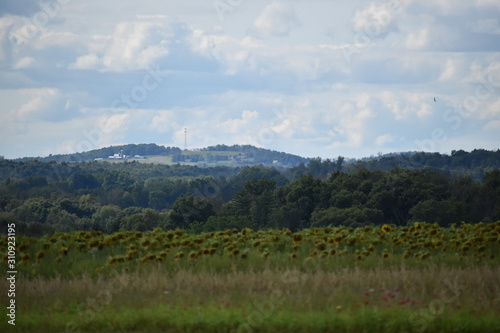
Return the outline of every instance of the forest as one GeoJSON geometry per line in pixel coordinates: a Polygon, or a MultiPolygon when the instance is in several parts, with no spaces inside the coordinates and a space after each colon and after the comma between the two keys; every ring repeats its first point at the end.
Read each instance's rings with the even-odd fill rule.
{"type": "Polygon", "coordinates": [[[0,221],[1,225],[16,222],[20,233],[33,236],[61,231],[85,230],[112,233],[119,231],[147,231],[159,227],[165,230],[184,229],[194,233],[247,228],[262,230],[287,228],[293,231],[314,227],[339,226],[355,227],[387,224],[403,226],[413,222],[435,223],[443,227],[461,223],[493,222],[500,219],[500,152],[477,150],[472,152],[455,151],[450,155],[423,153],[389,156],[347,163],[342,156],[332,160],[313,159],[290,168],[275,168],[261,165],[205,168],[179,164],[165,165],[131,162],[119,163],[97,162],[48,162],[37,160],[0,160],[0,221]]]}

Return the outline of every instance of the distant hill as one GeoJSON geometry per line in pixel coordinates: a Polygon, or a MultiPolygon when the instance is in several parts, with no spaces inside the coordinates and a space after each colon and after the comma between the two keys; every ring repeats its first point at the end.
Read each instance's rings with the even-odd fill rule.
{"type": "Polygon", "coordinates": [[[478,181],[482,181],[484,174],[491,171],[500,169],[500,150],[492,151],[481,149],[476,149],[470,152],[462,150],[453,150],[450,155],[446,154],[425,152],[411,152],[393,153],[354,160],[345,161],[344,165],[339,165],[339,160],[335,161],[315,159],[311,160],[306,167],[299,168],[299,166],[288,171],[292,173],[298,170],[303,174],[310,174],[319,178],[323,178],[336,171],[353,172],[361,168],[373,171],[387,171],[397,168],[415,170],[428,169],[454,177],[466,176],[470,176],[478,181]]]}
{"type": "Polygon", "coordinates": [[[364,159],[363,162],[369,170],[378,170],[387,171],[396,167],[415,169],[421,169],[423,168],[441,170],[448,170],[452,172],[458,172],[461,170],[474,170],[495,169],[500,168],[500,150],[492,151],[481,149],[476,149],[470,152],[462,150],[453,150],[450,155],[437,153],[415,152],[409,152],[405,153],[384,155],[377,158],[373,158],[369,160],[364,159]]]}
{"type": "Polygon", "coordinates": [[[129,156],[134,156],[139,155],[143,156],[156,155],[173,155],[182,153],[181,149],[174,147],[166,147],[151,143],[149,144],[132,144],[112,146],[79,153],[51,155],[44,157],[28,157],[16,159],[20,161],[37,160],[47,162],[55,161],[56,162],[86,162],[101,158],[105,158],[117,154],[121,154],[129,156]]]}
{"type": "Polygon", "coordinates": [[[141,160],[143,162],[159,163],[163,164],[182,163],[187,163],[202,166],[212,166],[221,165],[230,166],[253,165],[259,164],[289,167],[297,166],[301,163],[307,163],[310,159],[291,154],[256,147],[249,145],[234,145],[230,146],[222,145],[212,146],[198,150],[184,151],[176,147],[167,147],[151,143],[149,144],[132,144],[112,146],[79,153],[68,154],[50,155],[46,157],[28,157],[16,159],[22,161],[37,160],[45,162],[88,162],[96,160],[123,161],[141,160]],[[147,159],[154,156],[155,158],[147,159]]]}
{"type": "Polygon", "coordinates": [[[257,147],[249,145],[234,145],[230,146],[222,145],[215,145],[217,146],[212,146],[202,149],[202,151],[213,152],[236,152],[240,154],[234,158],[240,158],[243,160],[251,160],[253,164],[276,165],[275,164],[283,166],[295,166],[301,163],[307,163],[312,159],[291,154],[257,147]]]}
{"type": "Polygon", "coordinates": [[[151,143],[149,144],[130,144],[107,147],[80,153],[57,155],[50,155],[46,157],[28,157],[17,159],[17,161],[24,161],[37,160],[43,162],[88,162],[98,160],[104,160],[116,162],[125,161],[136,161],[144,163],[191,165],[201,167],[212,167],[216,166],[235,167],[250,165],[259,165],[289,168],[289,179],[294,179],[303,174],[310,174],[318,178],[322,178],[335,171],[351,172],[361,167],[371,170],[387,171],[397,167],[408,169],[431,169],[456,176],[469,175],[479,180],[485,172],[500,168],[500,150],[492,151],[481,149],[476,149],[470,152],[462,150],[453,150],[450,155],[446,154],[425,152],[403,152],[372,156],[360,159],[345,159],[340,156],[334,160],[317,158],[313,159],[248,145],[217,145],[195,150],[182,150],[177,147],[167,147],[151,143]],[[112,156],[117,158],[108,158],[112,156]]]}

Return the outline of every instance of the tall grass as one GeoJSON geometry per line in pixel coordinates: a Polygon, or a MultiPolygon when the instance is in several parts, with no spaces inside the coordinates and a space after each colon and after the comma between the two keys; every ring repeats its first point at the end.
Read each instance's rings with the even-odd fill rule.
{"type": "MultiPolygon", "coordinates": [[[[480,319],[491,330],[499,325],[500,308],[499,303],[500,288],[498,282],[500,267],[477,266],[465,269],[459,268],[445,268],[431,265],[427,269],[407,268],[378,268],[374,269],[344,268],[334,271],[319,270],[307,273],[297,269],[267,269],[255,271],[228,271],[224,273],[183,270],[172,273],[160,265],[146,272],[118,272],[114,275],[95,278],[85,275],[75,278],[45,278],[23,279],[18,282],[19,295],[17,301],[20,306],[18,326],[28,331],[40,332],[40,325],[45,325],[47,331],[64,331],[67,322],[73,322],[85,332],[98,331],[119,332],[125,328],[131,331],[145,332],[172,325],[185,328],[185,332],[202,331],[201,326],[214,327],[213,332],[218,332],[216,323],[220,321],[221,329],[234,330],[245,324],[251,314],[263,318],[251,327],[255,331],[269,331],[289,321],[291,331],[303,331],[310,326],[311,330],[324,329],[333,322],[330,317],[338,317],[339,329],[369,329],[371,319],[381,321],[380,328],[394,333],[401,327],[411,327],[411,317],[423,312],[429,317],[426,329],[443,320],[459,321],[463,317],[480,319]],[[439,313],[433,315],[433,308],[439,302],[439,313]],[[158,309],[162,309],[168,318],[164,318],[158,309]],[[92,315],[91,320],[85,319],[89,311],[92,315]],[[109,326],[108,319],[118,324],[109,326]],[[360,326],[365,319],[367,327],[360,326]]],[[[0,287],[4,289],[8,286],[3,280],[0,287]]]]}
{"type": "MultiPolygon", "coordinates": [[[[500,332],[500,263],[498,259],[500,223],[490,225],[466,226],[445,229],[429,225],[402,228],[388,227],[384,230],[369,228],[358,229],[340,228],[309,229],[293,235],[289,230],[257,232],[248,230],[196,235],[188,235],[183,232],[119,233],[112,235],[85,232],[47,236],[39,239],[19,237],[18,276],[16,287],[17,320],[15,328],[2,321],[0,331],[35,332],[311,332],[500,332]]],[[[4,278],[0,283],[0,290],[8,290],[8,282],[4,278]]],[[[6,293],[0,293],[0,303],[8,302],[6,293]]],[[[0,248],[6,246],[2,239],[0,248]]]]}

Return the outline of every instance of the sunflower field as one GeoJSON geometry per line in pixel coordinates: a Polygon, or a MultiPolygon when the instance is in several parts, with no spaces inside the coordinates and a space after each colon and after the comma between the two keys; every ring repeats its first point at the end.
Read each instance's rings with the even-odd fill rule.
{"type": "MultiPolygon", "coordinates": [[[[470,263],[497,265],[500,251],[500,222],[490,224],[456,225],[449,228],[443,228],[433,224],[417,223],[411,226],[397,227],[385,224],[381,227],[368,226],[363,228],[331,227],[308,229],[293,233],[287,229],[280,230],[254,231],[250,229],[231,230],[193,235],[180,230],[165,232],[159,229],[148,232],[121,232],[109,235],[100,232],[84,231],[69,233],[58,233],[38,238],[21,237],[18,242],[19,271],[26,277],[74,276],[85,273],[98,275],[118,266],[134,270],[150,266],[162,266],[168,271],[187,268],[202,270],[222,270],[234,267],[241,269],[262,269],[266,267],[303,268],[314,262],[317,268],[332,269],[351,267],[373,268],[379,265],[405,265],[419,267],[429,262],[439,265],[466,265],[470,263]]],[[[0,242],[0,248],[6,253],[7,237],[0,242]]],[[[7,254],[2,260],[7,261],[7,254]]]]}
{"type": "MultiPolygon", "coordinates": [[[[257,231],[249,229],[193,234],[180,230],[165,231],[104,233],[88,231],[61,233],[34,238],[21,236],[17,238],[19,325],[24,331],[109,332],[147,331],[220,332],[267,332],[287,330],[291,332],[328,331],[420,332],[435,331],[500,331],[500,287],[500,222],[485,224],[460,224],[445,228],[435,224],[417,223],[407,226],[368,226],[360,228],[338,227],[311,228],[292,233],[289,229],[257,231]],[[119,289],[117,281],[125,281],[119,289]]],[[[7,238],[2,238],[0,244],[3,253],[7,252],[7,238]]]]}

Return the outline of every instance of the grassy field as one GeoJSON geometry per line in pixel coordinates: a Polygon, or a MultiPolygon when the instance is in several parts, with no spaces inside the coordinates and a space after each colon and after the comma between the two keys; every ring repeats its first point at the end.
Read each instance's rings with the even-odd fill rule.
{"type": "MultiPolygon", "coordinates": [[[[182,165],[195,165],[214,166],[218,165],[229,166],[235,166],[240,165],[237,161],[233,160],[210,162],[203,161],[197,162],[185,161],[173,162],[172,155],[162,156],[164,155],[150,155],[143,158],[129,158],[125,160],[118,160],[106,159],[106,162],[114,163],[118,163],[131,162],[133,161],[141,163],[145,163],[164,164],[169,165],[178,163],[182,165]]],[[[217,156],[235,156],[239,154],[238,152],[226,151],[183,151],[181,155],[199,155],[205,157],[208,155],[217,156]]]]}
{"type": "MultiPolygon", "coordinates": [[[[17,243],[16,327],[11,327],[5,318],[0,324],[1,332],[500,332],[500,262],[498,258],[500,226],[498,222],[493,224],[463,225],[447,228],[426,224],[416,224],[410,227],[318,228],[292,233],[288,230],[253,231],[248,229],[192,235],[179,231],[125,232],[108,235],[96,232],[79,232],[34,238],[18,237],[17,243]]],[[[5,278],[0,284],[1,290],[9,290],[5,278]]],[[[8,302],[6,293],[1,292],[2,305],[8,302]]],[[[2,238],[0,246],[5,252],[7,240],[2,238]]]]}

